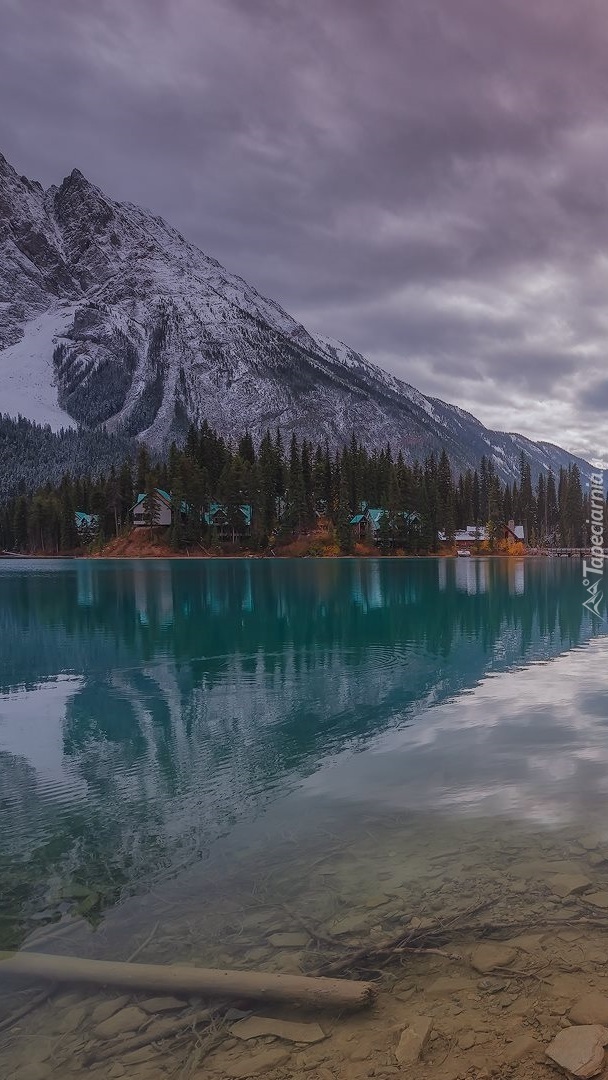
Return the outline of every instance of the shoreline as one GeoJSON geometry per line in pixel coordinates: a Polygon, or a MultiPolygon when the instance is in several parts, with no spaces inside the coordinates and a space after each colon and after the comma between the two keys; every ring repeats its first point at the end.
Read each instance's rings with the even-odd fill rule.
{"type": "MultiPolygon", "coordinates": [[[[284,560],[315,560],[319,561],[376,559],[397,561],[414,560],[443,559],[458,560],[464,558],[451,553],[405,554],[360,553],[332,555],[300,555],[289,553],[275,555],[252,553],[219,553],[210,554],[197,553],[189,554],[164,553],[152,554],[136,553],[124,554],[85,553],[81,554],[65,553],[39,553],[12,555],[0,555],[0,562],[85,560],[108,561],[156,561],[263,560],[271,561],[284,560]]],[[[477,554],[471,554],[470,559],[498,559],[502,560],[539,559],[548,558],[547,554],[526,552],[517,554],[481,552],[477,554]]],[[[567,557],[581,559],[577,554],[567,557]]]]}

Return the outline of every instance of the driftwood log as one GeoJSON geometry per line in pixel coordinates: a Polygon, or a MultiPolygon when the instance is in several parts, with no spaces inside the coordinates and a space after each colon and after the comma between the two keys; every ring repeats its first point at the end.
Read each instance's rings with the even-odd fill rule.
{"type": "Polygon", "coordinates": [[[169,994],[235,998],[291,1003],[320,1008],[357,1009],[371,1004],[375,996],[375,988],[370,982],[261,972],[224,970],[174,965],[145,964],[87,959],[29,952],[13,953],[0,953],[0,976],[76,984],[107,985],[135,991],[151,991],[169,994]]]}

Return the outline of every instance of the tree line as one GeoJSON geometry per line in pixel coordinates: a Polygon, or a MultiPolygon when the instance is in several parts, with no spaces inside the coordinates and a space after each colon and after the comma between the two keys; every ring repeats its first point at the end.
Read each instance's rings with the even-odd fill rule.
{"type": "Polygon", "coordinates": [[[132,508],[139,493],[147,494],[150,506],[156,486],[170,493],[174,510],[170,539],[175,548],[205,539],[212,530],[203,517],[213,502],[221,503],[229,525],[250,550],[265,550],[269,544],[309,533],[323,517],[343,552],[353,551],[352,517],[365,505],[384,509],[379,541],[410,552],[437,551],[440,530],[450,541],[458,529],[471,525],[486,526],[491,548],[509,520],[523,524],[529,545],[583,546],[588,542],[589,494],[584,492],[578,467],[574,464],[557,475],[541,474],[533,486],[529,462],[522,451],[518,478],[512,483],[501,483],[491,457],[482,457],[479,468],[455,474],[445,451],[410,465],[389,447],[369,450],[353,437],[349,445],[333,452],[326,442],[317,444],[268,431],[257,446],[247,432],[232,445],[205,423],[190,427],[183,447],[173,444],[164,460],[155,461],[143,444],[119,465],[78,476],[67,470],[61,479],[3,498],[0,504],[0,549],[24,553],[70,551],[92,539],[76,527],[75,510],[98,516],[98,540],[104,542],[130,526],[132,508]],[[241,505],[252,506],[251,531],[243,538],[241,505]],[[403,511],[415,512],[420,521],[408,525],[403,511]]]}

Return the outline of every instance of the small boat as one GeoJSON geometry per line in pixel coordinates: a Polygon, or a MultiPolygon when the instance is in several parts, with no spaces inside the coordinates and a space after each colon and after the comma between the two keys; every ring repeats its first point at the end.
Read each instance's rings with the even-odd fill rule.
{"type": "Polygon", "coordinates": [[[471,553],[470,550],[466,549],[457,549],[456,553],[457,557],[471,557],[471,553]]]}

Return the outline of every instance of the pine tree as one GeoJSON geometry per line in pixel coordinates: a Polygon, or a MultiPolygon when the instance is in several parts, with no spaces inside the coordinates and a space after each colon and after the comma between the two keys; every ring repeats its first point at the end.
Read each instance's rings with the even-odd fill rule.
{"type": "Polygon", "coordinates": [[[353,534],[350,522],[352,517],[350,505],[350,497],[347,477],[341,476],[340,480],[338,510],[337,513],[336,530],[339,547],[342,554],[350,554],[353,550],[353,534]]]}
{"type": "Polygon", "coordinates": [[[29,542],[29,525],[28,502],[25,496],[20,496],[16,502],[13,520],[13,539],[12,544],[16,552],[24,552],[28,550],[29,542]]]}
{"type": "Polygon", "coordinates": [[[155,480],[152,474],[148,473],[145,479],[144,490],[145,499],[144,502],[144,519],[151,532],[153,528],[158,522],[160,515],[160,509],[156,487],[155,480]]]}
{"type": "Polygon", "coordinates": [[[244,462],[237,456],[226,464],[220,478],[220,488],[221,498],[226,510],[227,524],[230,531],[233,544],[242,533],[244,522],[243,514],[241,508],[245,501],[243,485],[244,462]]]}
{"type": "Polygon", "coordinates": [[[378,523],[377,534],[378,543],[382,551],[386,553],[389,549],[392,537],[392,531],[390,518],[388,513],[384,512],[381,516],[378,523]]]}
{"type": "Polygon", "coordinates": [[[119,476],[120,508],[121,520],[121,526],[127,522],[130,511],[134,504],[135,498],[131,463],[127,460],[120,469],[119,476]]]}
{"type": "Polygon", "coordinates": [[[252,437],[247,431],[244,436],[239,440],[237,455],[245,462],[253,465],[255,461],[255,452],[252,437]]]}
{"type": "Polygon", "coordinates": [[[482,519],[481,508],[481,486],[478,471],[474,469],[472,479],[471,501],[472,521],[462,523],[479,525],[482,519]]]}
{"type": "Polygon", "coordinates": [[[150,455],[145,445],[141,444],[138,451],[136,469],[136,484],[138,493],[145,493],[146,482],[151,469],[150,455]]]}
{"type": "Polygon", "coordinates": [[[171,494],[172,519],[170,531],[170,544],[174,549],[179,550],[183,543],[185,538],[184,511],[185,504],[181,481],[181,476],[177,473],[174,486],[172,487],[171,494]]]}
{"type": "Polygon", "coordinates": [[[545,534],[549,539],[550,543],[554,544],[559,523],[559,513],[556,486],[552,470],[550,470],[547,478],[546,493],[546,527],[545,534]]]}
{"type": "Polygon", "coordinates": [[[455,504],[453,480],[451,469],[445,448],[443,448],[439,460],[437,470],[437,492],[439,511],[438,517],[440,528],[444,532],[447,542],[453,543],[456,525],[455,516],[455,504]]]}

